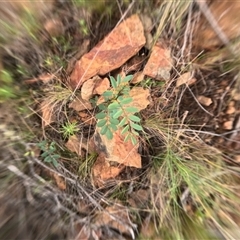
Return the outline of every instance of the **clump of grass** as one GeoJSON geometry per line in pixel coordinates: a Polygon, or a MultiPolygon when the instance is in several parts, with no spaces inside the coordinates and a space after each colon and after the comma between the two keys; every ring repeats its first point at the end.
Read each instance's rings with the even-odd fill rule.
{"type": "Polygon", "coordinates": [[[183,129],[187,129],[187,126],[163,124],[158,117],[147,120],[145,127],[156,137],[162,142],[164,147],[154,156],[152,170],[150,174],[151,201],[152,201],[153,212],[152,217],[156,228],[156,232],[163,237],[161,233],[166,232],[169,239],[195,239],[218,236],[223,236],[228,239],[236,237],[231,231],[237,227],[232,218],[240,218],[240,214],[236,214],[236,210],[240,205],[239,195],[236,190],[238,187],[235,174],[227,168],[223,160],[221,153],[216,149],[203,143],[196,135],[189,136],[183,129]],[[186,223],[194,226],[194,232],[186,227],[186,223]]]}
{"type": "Polygon", "coordinates": [[[158,25],[154,38],[154,44],[158,40],[160,36],[166,28],[166,27],[170,27],[173,31],[174,29],[174,34],[180,33],[184,18],[188,12],[188,10],[193,1],[181,1],[177,0],[171,1],[166,1],[166,0],[162,2],[160,6],[157,10],[156,14],[158,17],[158,25]]]}
{"type": "Polygon", "coordinates": [[[80,177],[80,178],[85,180],[91,176],[91,170],[93,165],[97,158],[97,154],[96,153],[92,153],[88,155],[84,160],[80,160],[81,162],[78,169],[78,174],[80,177]]]}
{"type": "Polygon", "coordinates": [[[52,109],[53,107],[61,105],[59,106],[63,106],[59,108],[62,109],[62,107],[66,105],[66,103],[72,99],[72,95],[73,93],[71,89],[67,87],[64,87],[60,84],[49,84],[44,90],[44,94],[45,94],[42,99],[45,102],[52,106],[52,109]]]}

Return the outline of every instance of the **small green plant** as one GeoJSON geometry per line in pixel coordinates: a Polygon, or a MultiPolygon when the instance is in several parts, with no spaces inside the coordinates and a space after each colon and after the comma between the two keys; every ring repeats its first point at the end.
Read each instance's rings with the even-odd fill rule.
{"type": "Polygon", "coordinates": [[[14,92],[14,88],[12,84],[13,81],[11,73],[5,70],[1,70],[0,73],[0,86],[1,84],[0,91],[0,102],[2,102],[8,100],[9,98],[13,98],[16,97],[14,92]]]}
{"type": "Polygon", "coordinates": [[[150,78],[148,78],[144,80],[139,83],[139,85],[143,87],[144,88],[154,88],[158,87],[162,88],[165,84],[165,82],[163,81],[156,81],[150,78]]]}
{"type": "Polygon", "coordinates": [[[85,179],[91,175],[91,170],[98,156],[98,154],[94,153],[96,152],[90,154],[82,161],[81,162],[78,169],[78,174],[81,179],[85,179]]]}
{"type": "Polygon", "coordinates": [[[133,76],[129,75],[122,79],[120,75],[118,75],[116,80],[114,77],[110,76],[111,86],[112,84],[112,89],[106,91],[102,94],[104,101],[98,105],[100,112],[96,116],[97,120],[98,118],[97,126],[101,129],[99,134],[104,135],[109,139],[113,139],[113,132],[120,130],[122,135],[124,135],[124,142],[131,140],[134,145],[137,143],[137,136],[139,136],[138,131],[143,131],[142,126],[138,123],[142,120],[138,116],[134,115],[140,111],[135,107],[130,106],[130,104],[133,100],[129,93],[130,93],[130,89],[129,82],[133,76]]]}
{"type": "Polygon", "coordinates": [[[65,67],[66,65],[66,61],[62,60],[64,59],[56,55],[50,55],[49,57],[48,55],[44,61],[45,66],[50,69],[54,68],[56,66],[61,66],[65,67]]]}
{"type": "Polygon", "coordinates": [[[61,129],[61,133],[63,134],[64,139],[66,139],[73,135],[77,132],[79,131],[79,129],[77,123],[77,122],[68,122],[64,124],[61,129]]]}
{"type": "Polygon", "coordinates": [[[29,74],[28,70],[22,65],[18,64],[17,67],[17,73],[21,75],[22,76],[28,76],[29,74]]]}
{"type": "Polygon", "coordinates": [[[84,19],[80,19],[79,22],[80,27],[81,31],[84,36],[87,36],[89,33],[88,27],[86,21],[84,19]]]}
{"type": "Polygon", "coordinates": [[[56,154],[56,146],[55,142],[51,142],[49,145],[46,140],[44,140],[37,144],[37,145],[40,149],[42,152],[41,157],[42,157],[44,162],[48,163],[52,163],[56,168],[58,166],[58,162],[57,161],[60,157],[60,155],[56,154]]]}

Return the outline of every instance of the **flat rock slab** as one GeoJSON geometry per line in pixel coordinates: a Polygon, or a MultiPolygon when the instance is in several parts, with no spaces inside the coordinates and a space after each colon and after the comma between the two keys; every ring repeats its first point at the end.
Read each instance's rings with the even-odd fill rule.
{"type": "Polygon", "coordinates": [[[106,136],[107,135],[102,135],[98,132],[100,132],[99,128],[96,128],[96,132],[94,137],[97,148],[100,153],[104,153],[106,162],[116,162],[123,165],[131,167],[140,168],[142,167],[141,160],[141,156],[138,152],[138,148],[139,144],[133,145],[131,141],[124,142],[124,137],[121,133],[120,129],[113,133],[113,139],[109,140],[106,136]]]}
{"type": "Polygon", "coordinates": [[[146,41],[144,34],[144,31],[142,23],[138,15],[135,14],[130,17],[112,30],[112,32],[108,35],[96,46],[89,52],[82,57],[76,64],[70,77],[70,84],[72,88],[79,88],[87,80],[96,75],[104,75],[111,71],[120,67],[129,59],[137,53],[144,45],[146,41]]]}
{"type": "Polygon", "coordinates": [[[170,78],[170,72],[172,67],[173,61],[170,54],[170,50],[161,46],[160,44],[156,44],[153,48],[149,59],[143,71],[143,74],[148,76],[156,80],[169,80],[170,78]]]}

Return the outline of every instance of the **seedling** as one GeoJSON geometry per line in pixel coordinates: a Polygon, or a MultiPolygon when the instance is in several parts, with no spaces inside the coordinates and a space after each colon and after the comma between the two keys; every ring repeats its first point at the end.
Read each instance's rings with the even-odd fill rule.
{"type": "Polygon", "coordinates": [[[44,162],[48,163],[52,163],[55,167],[58,167],[58,163],[57,161],[60,157],[60,155],[56,154],[56,147],[55,142],[51,142],[49,146],[47,142],[48,141],[41,141],[41,142],[37,144],[37,145],[43,153],[41,154],[41,158],[42,156],[44,162]]]}
{"type": "Polygon", "coordinates": [[[109,139],[113,139],[113,133],[120,129],[122,135],[124,135],[124,142],[131,140],[134,145],[137,143],[137,136],[139,136],[138,131],[143,131],[143,127],[139,124],[141,120],[138,116],[134,115],[140,111],[135,107],[130,106],[130,104],[133,100],[129,93],[130,93],[130,89],[129,82],[133,76],[129,75],[122,79],[120,75],[118,75],[116,80],[114,77],[110,76],[111,85],[113,89],[105,91],[102,95],[104,99],[104,102],[98,105],[100,112],[96,116],[97,120],[98,118],[97,126],[101,129],[99,134],[104,135],[109,139]]]}
{"type": "Polygon", "coordinates": [[[78,132],[79,129],[77,125],[77,122],[72,122],[74,123],[67,122],[66,124],[62,126],[61,130],[61,134],[62,132],[63,134],[64,139],[66,139],[73,135],[77,132],[78,132]]]}

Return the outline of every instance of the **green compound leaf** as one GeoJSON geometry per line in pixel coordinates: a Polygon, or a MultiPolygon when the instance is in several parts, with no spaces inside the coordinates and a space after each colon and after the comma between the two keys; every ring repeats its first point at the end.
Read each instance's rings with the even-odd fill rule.
{"type": "Polygon", "coordinates": [[[135,113],[140,111],[135,107],[127,107],[126,106],[125,111],[129,113],[135,113]]]}
{"type": "Polygon", "coordinates": [[[136,145],[137,143],[137,139],[133,136],[129,137],[131,138],[131,141],[133,145],[136,145]]]}
{"type": "Polygon", "coordinates": [[[98,121],[97,124],[98,127],[104,127],[102,126],[106,125],[107,121],[106,119],[102,119],[98,121]]]}
{"type": "Polygon", "coordinates": [[[108,126],[106,125],[104,126],[103,126],[100,132],[101,135],[105,135],[108,129],[108,126]]]}
{"type": "Polygon", "coordinates": [[[58,165],[58,163],[55,158],[54,160],[53,158],[52,163],[57,169],[58,165]]]}
{"type": "Polygon", "coordinates": [[[119,127],[123,127],[127,122],[127,118],[125,117],[123,118],[122,119],[118,125],[119,127]]]}
{"type": "Polygon", "coordinates": [[[52,155],[52,159],[51,163],[56,167],[58,167],[58,163],[57,160],[61,157],[57,154],[53,154],[55,155],[52,155]]]}
{"type": "Polygon", "coordinates": [[[120,109],[113,115],[113,118],[117,119],[118,118],[122,115],[123,111],[124,110],[120,109]]]}
{"type": "Polygon", "coordinates": [[[128,104],[132,102],[134,100],[130,97],[126,98],[121,99],[123,100],[119,100],[121,104],[128,104]]]}
{"type": "Polygon", "coordinates": [[[124,134],[125,141],[131,140],[133,144],[137,144],[137,136],[140,134],[136,131],[141,131],[144,129],[138,124],[142,119],[134,114],[139,112],[138,108],[129,106],[132,103],[133,99],[130,95],[130,87],[128,83],[132,79],[133,75],[130,75],[123,78],[118,74],[116,78],[110,76],[109,78],[111,83],[112,89],[105,91],[102,95],[105,101],[105,102],[98,105],[98,109],[101,111],[97,115],[96,113],[97,125],[100,129],[100,135],[106,135],[107,139],[112,139],[115,132],[121,127],[121,134],[124,134]]]}
{"type": "Polygon", "coordinates": [[[101,112],[97,114],[96,115],[97,120],[98,119],[102,119],[106,118],[106,113],[105,112],[101,112]]]}
{"type": "Polygon", "coordinates": [[[121,133],[122,135],[126,133],[129,129],[129,125],[127,125],[122,129],[121,133]]]}
{"type": "Polygon", "coordinates": [[[117,101],[121,102],[124,98],[124,96],[118,96],[117,101]]]}
{"type": "Polygon", "coordinates": [[[102,103],[98,105],[99,110],[104,111],[106,108],[105,104],[103,103],[102,103]]]}
{"type": "Polygon", "coordinates": [[[40,148],[43,152],[46,148],[47,142],[48,141],[44,140],[36,144],[39,148],[40,146],[40,148]]]}
{"type": "Polygon", "coordinates": [[[44,158],[44,162],[51,163],[53,159],[52,156],[48,156],[44,158]]]}
{"type": "Polygon", "coordinates": [[[89,101],[93,107],[96,107],[97,105],[98,98],[96,95],[95,98],[89,99],[89,101]]]}
{"type": "Polygon", "coordinates": [[[134,115],[130,115],[128,118],[133,121],[135,122],[139,122],[142,120],[140,118],[134,115]]]}
{"type": "Polygon", "coordinates": [[[103,96],[107,97],[111,97],[113,94],[113,92],[108,90],[104,92],[103,95],[103,96]]]}
{"type": "Polygon", "coordinates": [[[45,158],[49,156],[52,152],[47,151],[43,153],[42,152],[41,157],[45,158]]]}
{"type": "Polygon", "coordinates": [[[117,125],[113,124],[110,124],[109,127],[113,129],[115,131],[117,131],[118,128],[117,125]]]}
{"type": "Polygon", "coordinates": [[[117,83],[115,79],[113,78],[115,77],[110,76],[110,81],[113,88],[117,88],[117,83]]]}
{"type": "Polygon", "coordinates": [[[122,80],[123,83],[127,83],[128,82],[133,78],[133,75],[129,75],[127,76],[123,79],[122,80]]]}
{"type": "Polygon", "coordinates": [[[110,118],[113,118],[113,115],[120,109],[111,109],[113,110],[109,110],[108,113],[110,118]]]}
{"type": "Polygon", "coordinates": [[[131,125],[131,127],[139,131],[143,131],[143,130],[142,126],[139,125],[132,122],[131,125]]]}
{"type": "Polygon", "coordinates": [[[120,107],[119,103],[115,101],[115,102],[112,103],[108,105],[108,109],[111,110],[120,108],[120,107]]]}
{"type": "Polygon", "coordinates": [[[111,130],[108,128],[106,132],[106,136],[110,141],[113,137],[113,134],[111,130]]]}
{"type": "Polygon", "coordinates": [[[124,140],[124,142],[127,142],[130,138],[131,136],[129,132],[125,137],[124,140]]]}
{"type": "Polygon", "coordinates": [[[127,96],[129,96],[130,88],[131,87],[125,86],[124,86],[121,91],[121,94],[127,96]]]}
{"type": "Polygon", "coordinates": [[[50,146],[49,144],[49,150],[53,150],[54,151],[55,150],[55,146],[54,142],[51,142],[50,146]]]}
{"type": "Polygon", "coordinates": [[[111,124],[118,125],[119,124],[119,120],[118,119],[110,118],[109,117],[109,121],[111,124]]]}
{"type": "Polygon", "coordinates": [[[117,85],[118,87],[121,83],[121,77],[119,73],[117,76],[117,85]]]}
{"type": "Polygon", "coordinates": [[[139,133],[136,131],[132,129],[131,132],[133,134],[136,136],[139,136],[139,133]]]}
{"type": "Polygon", "coordinates": [[[106,101],[107,98],[107,100],[113,97],[113,92],[111,91],[105,91],[102,95],[106,101]]]}

